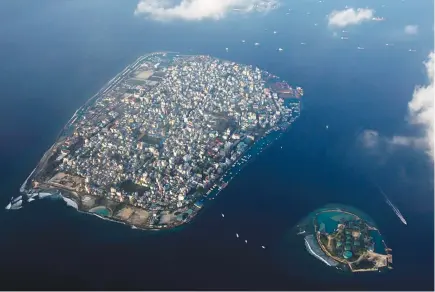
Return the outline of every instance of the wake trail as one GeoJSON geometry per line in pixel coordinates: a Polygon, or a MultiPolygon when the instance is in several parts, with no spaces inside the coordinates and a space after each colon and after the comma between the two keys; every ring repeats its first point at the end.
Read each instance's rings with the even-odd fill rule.
{"type": "Polygon", "coordinates": [[[380,186],[376,184],[377,187],[382,195],[383,195],[386,202],[392,209],[401,221],[406,225],[407,225],[407,223],[405,219],[397,207],[394,206],[394,205],[385,193],[380,186]]]}

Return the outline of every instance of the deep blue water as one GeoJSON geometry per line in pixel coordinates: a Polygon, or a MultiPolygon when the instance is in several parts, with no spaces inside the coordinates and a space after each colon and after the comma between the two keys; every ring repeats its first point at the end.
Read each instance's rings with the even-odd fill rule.
{"type": "Polygon", "coordinates": [[[405,121],[407,103],[410,99],[415,85],[426,82],[422,62],[433,47],[433,1],[425,0],[388,3],[385,9],[376,1],[358,1],[360,7],[371,6],[389,21],[346,29],[351,38],[346,42],[335,39],[326,25],[325,15],[333,9],[352,5],[356,1],[329,1],[319,4],[314,1],[292,1],[293,14],[288,16],[281,9],[266,16],[231,17],[220,22],[190,23],[157,23],[132,16],[137,0],[16,1],[0,2],[0,204],[6,205],[11,196],[17,195],[19,187],[75,110],[110,79],[141,54],[161,50],[201,53],[259,66],[304,89],[304,107],[301,117],[279,141],[260,155],[189,225],[172,232],[142,232],[75,212],[57,201],[43,200],[15,212],[0,212],[2,258],[0,268],[3,289],[284,289],[314,289],[431,290],[434,282],[433,165],[422,153],[408,149],[383,155],[381,160],[367,155],[356,142],[356,135],[362,129],[374,129],[387,136],[411,131],[405,121]],[[343,275],[329,269],[304,250],[303,241],[290,233],[294,225],[310,212],[329,203],[340,203],[353,206],[365,212],[375,221],[393,252],[394,270],[387,274],[343,275]],[[409,222],[404,226],[386,204],[371,181],[379,183],[409,222]],[[404,37],[401,32],[406,24],[420,24],[418,36],[404,37]],[[385,48],[386,42],[395,42],[395,48],[385,48]],[[417,48],[416,54],[407,52],[408,48],[417,48]],[[358,45],[366,47],[364,51],[355,50],[358,45]],[[281,54],[276,51],[279,46],[285,49],[281,54]],[[253,42],[261,42],[261,47],[254,47],[253,42]],[[269,246],[265,251],[259,245],[269,246]]]}

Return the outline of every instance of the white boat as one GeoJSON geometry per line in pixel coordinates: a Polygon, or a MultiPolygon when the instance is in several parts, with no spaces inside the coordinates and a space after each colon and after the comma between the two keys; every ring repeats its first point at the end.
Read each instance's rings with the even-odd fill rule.
{"type": "Polygon", "coordinates": [[[13,205],[9,202],[7,206],[4,208],[8,210],[11,209],[11,205],[13,205]]]}
{"type": "Polygon", "coordinates": [[[225,48],[226,52],[228,52],[230,50],[227,48],[225,48]]]}
{"type": "Polygon", "coordinates": [[[306,45],[307,44],[303,42],[299,43],[302,45],[306,45]]]}
{"type": "Polygon", "coordinates": [[[247,240],[245,240],[246,245],[247,244],[247,240]]]}
{"type": "Polygon", "coordinates": [[[221,216],[224,218],[224,214],[222,212],[221,216]]]}
{"type": "Polygon", "coordinates": [[[329,125],[326,125],[326,129],[330,128],[329,127],[329,125]]]}
{"type": "Polygon", "coordinates": [[[279,47],[278,51],[282,51],[284,49],[280,48],[279,47]]]}
{"type": "Polygon", "coordinates": [[[245,43],[245,40],[242,40],[242,43],[245,43]]]}
{"type": "Polygon", "coordinates": [[[267,247],[264,246],[260,246],[264,249],[267,247]]]}
{"type": "Polygon", "coordinates": [[[276,32],[278,31],[273,31],[274,34],[278,33],[276,32]]]}
{"type": "Polygon", "coordinates": [[[27,202],[31,202],[35,200],[34,198],[29,198],[27,202]]]}
{"type": "Polygon", "coordinates": [[[239,238],[239,234],[237,233],[236,232],[236,237],[239,238]]]}
{"type": "Polygon", "coordinates": [[[357,49],[360,50],[364,50],[364,48],[363,47],[359,47],[358,45],[357,49]]]}
{"type": "Polygon", "coordinates": [[[258,46],[261,44],[257,42],[253,45],[258,46]]]}

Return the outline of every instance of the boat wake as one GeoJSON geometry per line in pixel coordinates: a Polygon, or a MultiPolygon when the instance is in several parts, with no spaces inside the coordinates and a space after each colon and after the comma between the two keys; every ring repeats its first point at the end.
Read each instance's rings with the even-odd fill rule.
{"type": "Polygon", "coordinates": [[[405,219],[397,207],[394,206],[394,205],[379,185],[377,185],[378,188],[382,195],[383,195],[386,202],[392,209],[401,221],[406,225],[407,225],[407,223],[405,219]]]}

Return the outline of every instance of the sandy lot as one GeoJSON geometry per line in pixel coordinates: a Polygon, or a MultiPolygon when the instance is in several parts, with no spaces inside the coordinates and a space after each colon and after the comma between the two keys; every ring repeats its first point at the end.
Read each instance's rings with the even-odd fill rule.
{"type": "Polygon", "coordinates": [[[135,209],[135,210],[134,214],[130,217],[129,221],[134,225],[141,225],[145,223],[148,218],[150,214],[146,211],[145,210],[135,209]]]}
{"type": "Polygon", "coordinates": [[[135,75],[135,79],[146,80],[151,76],[152,76],[153,72],[154,71],[142,71],[140,72],[135,75]]]}
{"type": "Polygon", "coordinates": [[[133,209],[129,207],[125,207],[119,211],[118,212],[115,216],[123,220],[127,220],[134,212],[134,210],[133,209]]]}

